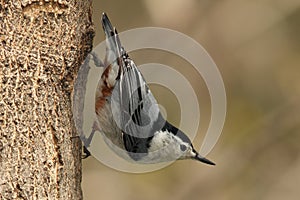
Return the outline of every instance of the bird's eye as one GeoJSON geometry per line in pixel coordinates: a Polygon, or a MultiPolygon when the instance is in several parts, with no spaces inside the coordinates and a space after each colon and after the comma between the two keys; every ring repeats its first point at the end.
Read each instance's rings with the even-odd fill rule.
{"type": "Polygon", "coordinates": [[[187,147],[184,145],[180,145],[181,152],[182,151],[186,151],[187,147]]]}

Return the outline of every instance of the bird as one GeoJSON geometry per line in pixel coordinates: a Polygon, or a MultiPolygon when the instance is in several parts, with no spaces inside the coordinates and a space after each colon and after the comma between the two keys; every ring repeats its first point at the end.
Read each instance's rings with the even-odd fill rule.
{"type": "Polygon", "coordinates": [[[215,163],[202,156],[196,151],[187,135],[166,120],[161,113],[157,102],[142,74],[121,43],[117,30],[112,25],[106,13],[102,13],[102,27],[105,33],[106,53],[103,64],[104,69],[97,86],[95,97],[96,127],[102,133],[105,141],[112,150],[121,157],[131,162],[137,163],[148,164],[190,159],[211,165],[215,165],[215,163]]]}

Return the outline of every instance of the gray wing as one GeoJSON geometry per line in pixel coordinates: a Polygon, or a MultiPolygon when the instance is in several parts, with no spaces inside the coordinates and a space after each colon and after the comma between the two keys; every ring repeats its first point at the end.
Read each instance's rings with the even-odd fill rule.
{"type": "MultiPolygon", "coordinates": [[[[111,96],[110,103],[114,119],[116,123],[122,131],[124,143],[126,150],[133,153],[147,153],[147,149],[155,131],[160,130],[165,125],[165,121],[161,115],[159,109],[157,102],[147,85],[144,78],[133,61],[129,57],[125,50],[121,46],[120,40],[116,30],[112,26],[107,16],[103,13],[102,22],[103,28],[107,37],[107,58],[108,64],[117,64],[119,68],[118,76],[115,85],[113,92],[111,96]]],[[[134,159],[139,159],[142,155],[133,155],[129,155],[134,159]]]]}
{"type": "Polygon", "coordinates": [[[158,126],[163,123],[157,120],[160,120],[160,111],[156,100],[147,85],[141,73],[136,66],[133,61],[127,58],[124,63],[126,64],[120,77],[115,86],[112,97],[112,102],[115,101],[117,109],[117,112],[120,116],[120,125],[122,130],[126,133],[132,136],[142,138],[147,138],[153,136],[154,132],[160,128],[162,128],[158,126]]]}
{"type": "Polygon", "coordinates": [[[123,68],[123,72],[121,75],[114,88],[111,103],[114,117],[118,119],[117,123],[123,132],[123,137],[124,145],[129,154],[134,160],[138,160],[145,156],[148,150],[152,138],[155,132],[159,130],[165,125],[165,121],[161,115],[157,102],[148,87],[142,75],[132,60],[128,59],[123,63],[128,64],[123,68]]]}

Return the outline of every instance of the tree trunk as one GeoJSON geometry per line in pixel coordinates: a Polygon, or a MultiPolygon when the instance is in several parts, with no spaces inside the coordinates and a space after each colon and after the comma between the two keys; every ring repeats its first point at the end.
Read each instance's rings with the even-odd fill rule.
{"type": "Polygon", "coordinates": [[[85,0],[0,0],[0,199],[82,199],[81,185],[81,144],[79,139],[70,137],[77,135],[74,125],[71,110],[71,93],[73,86],[73,82],[79,68],[85,57],[92,47],[92,41],[94,33],[91,17],[91,1],[85,0]]]}

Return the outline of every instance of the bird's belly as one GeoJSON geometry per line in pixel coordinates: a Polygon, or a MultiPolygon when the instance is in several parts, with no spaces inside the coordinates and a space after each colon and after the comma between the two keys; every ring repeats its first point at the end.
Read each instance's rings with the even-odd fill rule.
{"type": "Polygon", "coordinates": [[[105,104],[101,109],[98,109],[97,113],[97,121],[100,131],[105,139],[106,141],[107,139],[109,140],[115,145],[116,145],[120,148],[125,149],[122,137],[122,132],[120,128],[117,125],[113,117],[110,106],[109,104],[105,104]]]}

